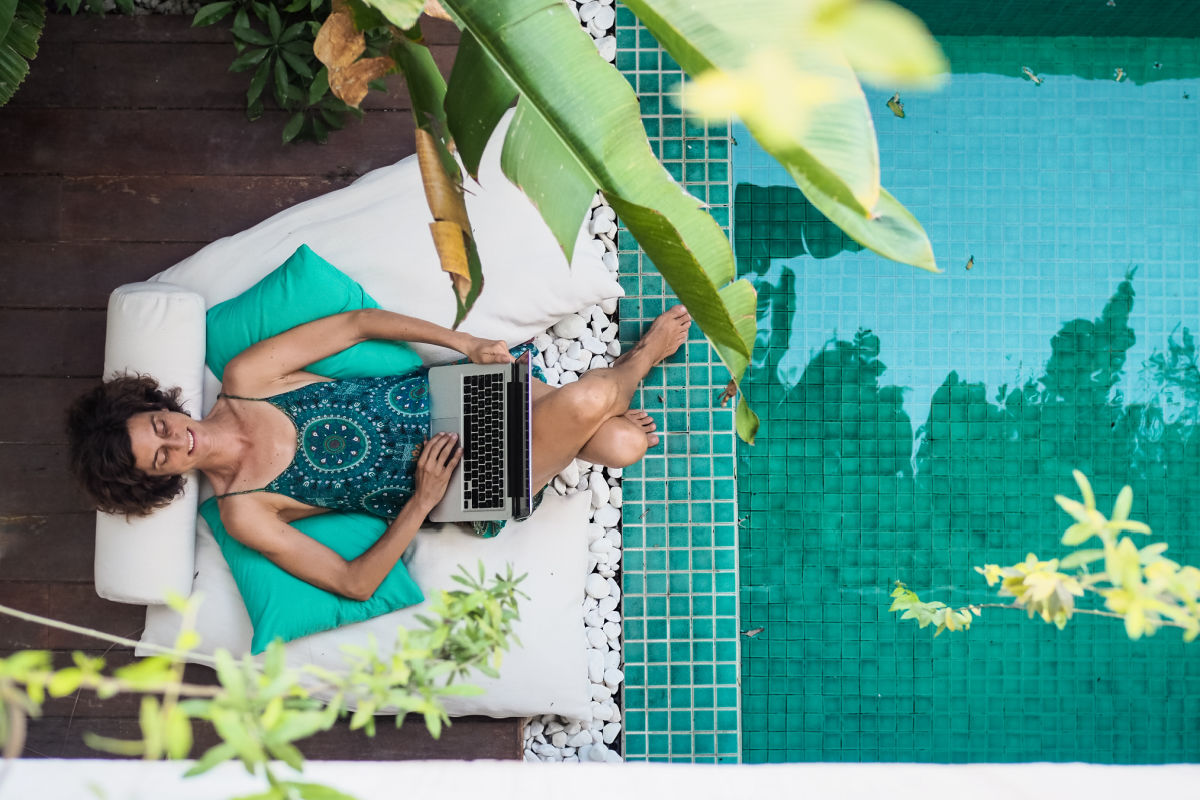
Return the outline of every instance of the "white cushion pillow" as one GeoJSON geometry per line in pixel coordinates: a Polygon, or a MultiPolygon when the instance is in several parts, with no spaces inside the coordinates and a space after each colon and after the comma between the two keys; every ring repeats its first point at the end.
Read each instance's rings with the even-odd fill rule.
{"type": "MultiPolygon", "coordinates": [[[[202,293],[209,307],[243,292],[285,261],[302,244],[307,244],[318,254],[363,285],[382,307],[450,327],[456,308],[448,276],[441,270],[429,229],[431,220],[415,155],[394,164],[368,173],[347,187],[294,206],[248,230],[217,241],[155,277],[202,293]]],[[[481,163],[479,184],[467,178],[466,202],[483,267],[484,289],[460,328],[477,336],[505,340],[513,346],[550,327],[564,316],[623,293],[614,275],[604,266],[598,245],[582,226],[570,265],[533,204],[500,171],[499,156],[508,122],[507,116],[489,142],[481,163]]],[[[425,363],[443,363],[462,357],[457,352],[419,343],[415,346],[425,363]]]]}
{"type": "MultiPolygon", "coordinates": [[[[461,564],[474,571],[481,560],[490,576],[511,563],[516,574],[528,574],[519,587],[530,599],[520,599],[516,635],[522,643],[503,655],[497,680],[476,673],[467,681],[485,689],[484,695],[445,698],[450,715],[482,714],[500,718],[552,713],[575,719],[590,719],[590,687],[587,676],[586,645],[581,607],[588,564],[586,535],[590,505],[588,492],[564,498],[547,491],[544,502],[528,520],[510,524],[495,538],[481,539],[452,524],[420,531],[408,571],[429,598],[442,589],[460,588],[451,579],[461,564]]],[[[202,641],[196,651],[207,655],[222,647],[237,655],[249,652],[251,637],[250,621],[228,567],[206,524],[200,519],[196,547],[195,592],[204,594],[196,625],[202,641]]],[[[428,613],[429,601],[356,624],[298,639],[286,645],[287,661],[293,665],[313,664],[334,670],[343,664],[339,647],[347,644],[366,646],[369,633],[375,635],[384,653],[391,649],[397,627],[418,628],[417,614],[428,613]]],[[[179,632],[180,616],[166,606],[149,607],[142,642],[172,647],[179,632]]],[[[152,654],[147,648],[136,649],[137,656],[152,654]]]]}
{"type": "MultiPolygon", "coordinates": [[[[127,374],[150,374],[167,387],[180,387],[182,406],[195,417],[201,410],[205,344],[205,305],[201,296],[183,288],[159,281],[124,285],[113,292],[109,299],[103,376],[107,378],[127,374]]],[[[137,604],[162,603],[171,591],[186,597],[191,592],[193,573],[193,547],[197,508],[197,480],[189,474],[182,494],[168,505],[142,518],[98,512],[94,572],[97,593],[107,600],[137,604]]]]}

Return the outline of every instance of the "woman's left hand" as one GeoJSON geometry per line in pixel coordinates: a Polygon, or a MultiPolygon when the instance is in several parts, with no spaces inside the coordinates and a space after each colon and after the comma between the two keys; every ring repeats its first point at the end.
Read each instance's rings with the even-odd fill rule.
{"type": "Polygon", "coordinates": [[[509,351],[507,344],[500,340],[488,340],[477,337],[473,337],[468,349],[464,351],[471,361],[476,364],[510,363],[515,360],[509,351]]]}

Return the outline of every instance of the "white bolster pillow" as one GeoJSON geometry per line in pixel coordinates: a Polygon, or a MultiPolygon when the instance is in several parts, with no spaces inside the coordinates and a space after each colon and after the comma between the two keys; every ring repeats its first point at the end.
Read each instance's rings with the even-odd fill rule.
{"type": "MultiPolygon", "coordinates": [[[[124,374],[146,374],[155,378],[164,389],[181,388],[180,401],[188,413],[197,418],[201,413],[205,347],[205,302],[199,294],[167,282],[144,282],[122,285],[109,295],[104,370],[105,379],[124,374]]],[[[95,581],[97,593],[107,600],[144,605],[164,603],[170,591],[189,597],[193,582],[198,489],[196,475],[187,475],[184,492],[167,505],[142,518],[97,512],[95,559],[95,581]]]]}

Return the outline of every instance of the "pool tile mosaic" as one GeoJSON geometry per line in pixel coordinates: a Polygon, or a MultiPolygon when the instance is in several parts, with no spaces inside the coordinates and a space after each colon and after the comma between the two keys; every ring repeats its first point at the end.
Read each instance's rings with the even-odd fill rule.
{"type": "Polygon", "coordinates": [[[940,94],[905,93],[907,118],[895,118],[885,105],[890,91],[867,90],[878,134],[884,184],[925,226],[944,274],[935,276],[883,260],[848,240],[801,197],[784,171],[754,146],[733,149],[735,254],[759,290],[760,341],[745,389],[764,420],[756,448],[738,446],[742,626],[764,630],[741,644],[744,761],[1069,761],[1153,763],[1200,760],[1200,660],[1174,629],[1132,642],[1115,620],[1078,616],[1063,631],[1013,612],[987,609],[969,632],[934,634],[887,612],[892,582],[902,579],[923,597],[958,605],[995,599],[972,566],[1065,554],[1059,540],[1069,519],[1051,500],[1055,492],[1078,497],[1070,470],[1089,473],[1104,511],[1126,482],[1134,488],[1133,518],[1147,521],[1180,563],[1200,564],[1200,509],[1194,490],[1200,471],[1200,374],[1192,335],[1200,325],[1200,191],[1200,60],[1195,49],[1164,40],[986,40],[944,39],[955,75],[940,94]],[[1170,62],[1174,77],[1137,84],[1111,78],[1115,65],[1170,62]],[[1018,73],[1030,60],[1046,81],[1036,86],[1018,73]]]}
{"type": "MultiPolygon", "coordinates": [[[[662,441],[641,463],[624,471],[622,610],[624,623],[624,756],[629,761],[735,762],[740,761],[737,520],[732,409],[715,407],[729,375],[695,326],[687,345],[648,376],[633,403],[655,415],[662,441]]],[[[638,94],[650,143],[670,174],[694,196],[710,205],[711,212],[728,234],[730,190],[728,129],[707,129],[685,120],[669,97],[684,75],[626,8],[617,7],[617,65],[638,94]]],[[[654,317],[677,301],[624,227],[619,232],[620,279],[626,294],[619,307],[621,342],[628,349],[654,317]]]]}

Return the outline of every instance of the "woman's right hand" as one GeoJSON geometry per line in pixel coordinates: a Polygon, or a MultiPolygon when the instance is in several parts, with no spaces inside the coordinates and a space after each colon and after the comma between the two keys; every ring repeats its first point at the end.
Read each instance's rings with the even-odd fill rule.
{"type": "Polygon", "coordinates": [[[428,513],[440,502],[445,494],[449,480],[462,455],[462,448],[459,444],[457,435],[443,432],[435,435],[425,442],[418,460],[415,476],[416,487],[411,502],[417,503],[428,513]]]}

